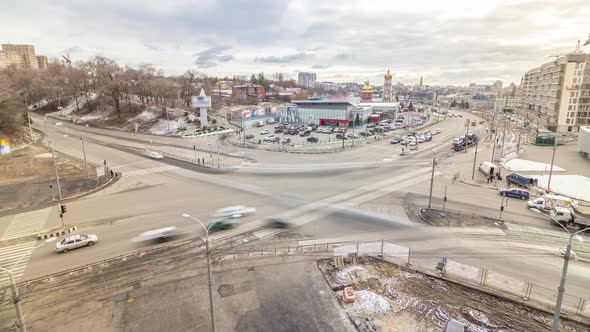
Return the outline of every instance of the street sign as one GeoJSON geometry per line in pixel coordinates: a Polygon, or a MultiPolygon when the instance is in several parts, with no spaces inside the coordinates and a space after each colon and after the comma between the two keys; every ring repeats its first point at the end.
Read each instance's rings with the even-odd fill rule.
{"type": "Polygon", "coordinates": [[[96,167],[96,170],[97,178],[101,178],[100,177],[105,175],[104,168],[103,166],[98,166],[100,167],[96,167]]]}

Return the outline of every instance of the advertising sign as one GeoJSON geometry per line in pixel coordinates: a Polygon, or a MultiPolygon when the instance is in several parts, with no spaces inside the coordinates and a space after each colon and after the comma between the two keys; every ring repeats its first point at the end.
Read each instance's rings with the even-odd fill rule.
{"type": "Polygon", "coordinates": [[[242,114],[242,118],[250,118],[251,116],[250,112],[248,109],[247,111],[243,111],[242,114]]]}
{"type": "Polygon", "coordinates": [[[256,110],[252,110],[251,113],[251,117],[255,117],[258,116],[258,111],[256,110]]]}

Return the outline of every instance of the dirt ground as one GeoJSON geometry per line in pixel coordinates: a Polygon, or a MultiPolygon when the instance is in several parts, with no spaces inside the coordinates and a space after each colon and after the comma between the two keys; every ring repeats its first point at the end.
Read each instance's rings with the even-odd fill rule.
{"type": "MultiPolygon", "coordinates": [[[[55,173],[51,154],[47,148],[38,143],[0,157],[0,210],[4,210],[32,206],[53,200],[50,185],[50,179],[52,179],[53,189],[53,196],[57,198],[57,186],[55,182],[55,173]]],[[[83,162],[69,158],[56,152],[56,159],[63,197],[71,196],[95,188],[97,184],[96,177],[91,177],[90,181],[84,178],[83,162]]]]}
{"type": "MultiPolygon", "coordinates": [[[[353,286],[357,294],[357,304],[343,304],[344,308],[356,324],[360,331],[441,331],[448,319],[455,319],[469,326],[472,331],[545,331],[550,329],[553,315],[456,284],[404,269],[394,265],[371,258],[361,258],[358,265],[347,265],[342,269],[334,268],[331,260],[319,261],[318,265],[335,291],[335,296],[341,298],[341,289],[346,286],[353,286]],[[359,301],[359,293],[370,294],[369,300],[380,304],[366,303],[366,298],[359,301]]],[[[559,331],[588,331],[588,326],[561,319],[559,331]]]]}

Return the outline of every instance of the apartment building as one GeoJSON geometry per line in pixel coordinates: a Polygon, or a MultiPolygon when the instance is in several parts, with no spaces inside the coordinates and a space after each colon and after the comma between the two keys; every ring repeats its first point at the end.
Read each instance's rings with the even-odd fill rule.
{"type": "Polygon", "coordinates": [[[523,107],[526,114],[537,127],[559,132],[578,132],[580,125],[590,125],[590,55],[578,52],[559,56],[557,59],[528,71],[525,75],[523,81],[523,88],[524,96],[523,107]]]}
{"type": "Polygon", "coordinates": [[[315,73],[301,72],[298,75],[298,85],[307,88],[315,88],[316,86],[316,81],[317,77],[315,73]]]}
{"type": "Polygon", "coordinates": [[[2,44],[0,52],[0,68],[5,68],[14,65],[20,68],[42,69],[46,69],[47,65],[47,56],[36,56],[34,46],[30,45],[6,44],[2,44]]]}
{"type": "Polygon", "coordinates": [[[265,89],[263,86],[251,84],[246,84],[244,85],[233,86],[232,93],[234,97],[242,101],[247,101],[256,102],[265,99],[265,89]]]}

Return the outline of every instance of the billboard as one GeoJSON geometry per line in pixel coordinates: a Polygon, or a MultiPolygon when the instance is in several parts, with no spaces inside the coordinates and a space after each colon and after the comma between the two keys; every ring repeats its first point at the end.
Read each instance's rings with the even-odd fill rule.
{"type": "Polygon", "coordinates": [[[248,110],[246,111],[242,111],[242,118],[250,118],[251,116],[250,111],[248,110]]]}
{"type": "Polygon", "coordinates": [[[211,106],[211,100],[209,96],[203,96],[199,95],[201,96],[191,96],[191,106],[197,108],[210,108],[211,106]]]}
{"type": "Polygon", "coordinates": [[[255,117],[259,115],[258,112],[258,110],[252,110],[251,113],[251,117],[255,117]]]}

